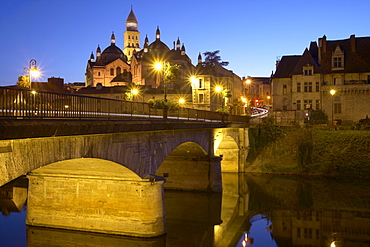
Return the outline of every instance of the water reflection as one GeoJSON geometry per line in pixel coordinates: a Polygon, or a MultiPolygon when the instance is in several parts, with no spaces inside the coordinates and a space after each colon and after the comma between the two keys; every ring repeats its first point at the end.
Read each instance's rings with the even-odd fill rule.
{"type": "Polygon", "coordinates": [[[38,227],[25,227],[25,212],[21,210],[26,201],[27,187],[24,178],[19,179],[0,188],[0,204],[3,214],[0,218],[0,234],[1,244],[8,246],[151,246],[157,247],[206,246],[250,246],[259,247],[278,246],[282,247],[297,246],[316,246],[357,247],[370,246],[370,181],[317,178],[313,178],[225,173],[223,177],[223,189],[222,198],[220,193],[201,193],[170,191],[165,191],[165,198],[167,229],[167,234],[159,238],[144,239],[38,227]]]}
{"type": "Polygon", "coordinates": [[[325,179],[313,178],[273,176],[257,176],[247,175],[246,179],[250,192],[250,196],[249,211],[261,213],[271,222],[271,233],[278,246],[329,246],[334,242],[336,247],[370,246],[370,198],[369,181],[338,179],[325,179]]]}

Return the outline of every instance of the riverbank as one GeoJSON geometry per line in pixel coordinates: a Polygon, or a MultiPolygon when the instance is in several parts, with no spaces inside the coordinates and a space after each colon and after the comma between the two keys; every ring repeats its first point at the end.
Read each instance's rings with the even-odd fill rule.
{"type": "MultiPolygon", "coordinates": [[[[370,179],[370,131],[340,130],[323,130],[312,128],[271,129],[271,125],[266,132],[266,126],[259,126],[260,130],[254,132],[262,133],[257,138],[268,139],[268,132],[278,133],[278,137],[267,142],[263,141],[265,144],[254,152],[254,157],[247,158],[248,164],[246,171],[256,173],[280,174],[315,175],[326,176],[334,176],[353,177],[370,179]]],[[[251,140],[251,145],[255,144],[257,140],[251,140]]]]}

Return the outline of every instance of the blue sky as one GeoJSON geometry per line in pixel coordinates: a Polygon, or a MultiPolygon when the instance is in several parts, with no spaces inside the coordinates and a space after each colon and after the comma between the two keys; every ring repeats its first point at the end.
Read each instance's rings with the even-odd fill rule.
{"type": "Polygon", "coordinates": [[[91,0],[0,0],[0,49],[1,53],[0,66],[0,86],[14,85],[31,59],[36,59],[38,67],[42,70],[42,76],[38,81],[46,81],[48,77],[60,77],[65,79],[65,83],[72,82],[83,82],[86,65],[92,51],[95,53],[98,43],[102,49],[110,45],[110,36],[113,30],[116,36],[116,45],[123,49],[123,36],[126,20],[132,5],[139,24],[142,45],[146,34],[150,42],[154,41],[156,26],[160,27],[162,41],[172,48],[172,43],[179,38],[185,45],[188,56],[196,63],[199,52],[220,50],[221,60],[229,62],[228,68],[240,76],[269,76],[275,68],[276,58],[285,55],[300,55],[309,44],[325,34],[328,40],[347,39],[352,33],[359,37],[370,36],[370,0],[313,0],[309,1],[295,0],[196,0],[177,1],[171,0],[107,0],[103,1],[91,0]]]}

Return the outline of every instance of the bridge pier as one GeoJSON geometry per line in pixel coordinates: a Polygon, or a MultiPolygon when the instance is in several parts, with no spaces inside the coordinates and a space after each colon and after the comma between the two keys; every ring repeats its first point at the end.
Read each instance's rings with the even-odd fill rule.
{"type": "Polygon", "coordinates": [[[142,179],[126,167],[110,161],[98,159],[86,158],[57,162],[32,171],[28,176],[29,180],[28,205],[26,223],[28,225],[105,233],[141,237],[151,237],[163,235],[166,231],[165,222],[165,215],[163,197],[163,187],[164,181],[156,181],[153,177],[142,179]]]}

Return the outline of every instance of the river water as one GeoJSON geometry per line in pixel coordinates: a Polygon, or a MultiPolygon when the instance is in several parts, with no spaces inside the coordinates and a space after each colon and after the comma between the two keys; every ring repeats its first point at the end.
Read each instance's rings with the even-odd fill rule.
{"type": "Polygon", "coordinates": [[[357,179],[349,179],[263,175],[224,173],[223,178],[223,193],[202,193],[171,191],[165,191],[167,234],[158,238],[148,239],[134,238],[74,231],[26,226],[25,221],[27,209],[26,203],[27,195],[27,178],[20,178],[0,188],[0,204],[2,211],[0,218],[0,246],[5,247],[42,246],[119,246],[140,247],[144,246],[163,247],[193,247],[218,246],[222,247],[239,246],[268,247],[272,246],[287,247],[294,246],[317,247],[370,247],[370,181],[364,181],[357,179]]]}

